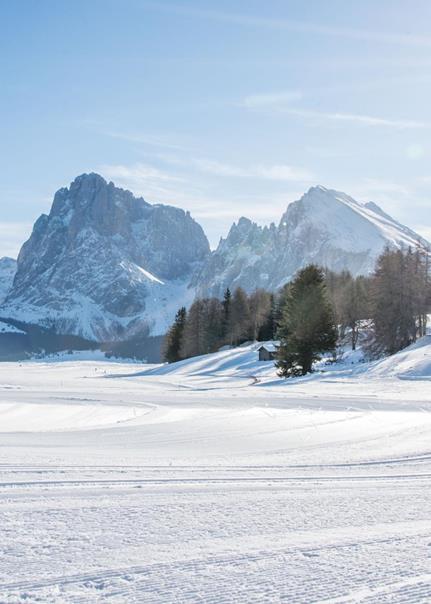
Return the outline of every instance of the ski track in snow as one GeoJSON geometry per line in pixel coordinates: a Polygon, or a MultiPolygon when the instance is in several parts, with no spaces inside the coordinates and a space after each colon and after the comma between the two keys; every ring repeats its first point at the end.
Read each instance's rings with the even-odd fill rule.
{"type": "Polygon", "coordinates": [[[0,603],[231,603],[354,604],[431,603],[431,381],[383,377],[376,367],[373,378],[353,369],[350,374],[336,369],[329,375],[286,383],[275,380],[270,364],[256,364],[252,348],[187,362],[175,368],[147,368],[96,361],[87,362],[0,364],[0,603]]]}

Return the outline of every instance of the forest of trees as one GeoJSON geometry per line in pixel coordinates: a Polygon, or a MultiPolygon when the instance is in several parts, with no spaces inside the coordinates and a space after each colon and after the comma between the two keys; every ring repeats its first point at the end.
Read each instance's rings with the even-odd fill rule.
{"type": "Polygon", "coordinates": [[[275,312],[275,295],[259,289],[248,296],[242,288],[236,288],[232,294],[227,288],[222,301],[216,298],[197,298],[187,312],[185,308],[179,310],[173,323],[166,336],[164,346],[164,357],[166,361],[171,362],[215,351],[224,345],[237,346],[248,340],[270,340],[274,338],[276,333],[275,312]]]}
{"type": "Polygon", "coordinates": [[[349,272],[336,273],[311,265],[301,270],[293,281],[274,294],[259,288],[248,295],[240,286],[232,292],[227,288],[222,301],[216,298],[197,298],[188,310],[181,307],[165,338],[163,353],[166,361],[171,362],[216,351],[225,346],[236,346],[248,341],[280,340],[277,363],[280,375],[288,376],[311,371],[313,363],[324,352],[335,351],[337,344],[349,342],[354,351],[359,341],[368,356],[376,357],[394,353],[407,346],[426,333],[427,314],[431,308],[430,266],[429,251],[395,250],[386,248],[378,260],[372,276],[353,277],[349,272]]]}

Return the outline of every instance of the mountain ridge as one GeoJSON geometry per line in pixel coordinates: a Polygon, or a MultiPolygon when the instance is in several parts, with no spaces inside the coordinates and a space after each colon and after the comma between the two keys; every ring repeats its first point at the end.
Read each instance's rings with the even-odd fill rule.
{"type": "Polygon", "coordinates": [[[17,262],[17,269],[5,300],[0,307],[0,316],[9,317],[98,341],[123,340],[140,336],[161,334],[171,322],[178,307],[190,305],[196,295],[222,296],[225,289],[240,286],[249,292],[258,287],[275,290],[291,279],[298,270],[311,262],[338,271],[346,269],[356,275],[370,273],[378,256],[385,247],[429,247],[428,241],[392,218],[373,202],[359,202],[345,194],[319,185],[311,188],[298,200],[289,205],[277,224],[262,226],[242,216],[212,253],[202,227],[184,210],[171,206],[152,204],[94,173],[79,175],[70,185],[57,191],[49,214],[42,214],[35,223],[32,234],[22,247],[17,262]]]}

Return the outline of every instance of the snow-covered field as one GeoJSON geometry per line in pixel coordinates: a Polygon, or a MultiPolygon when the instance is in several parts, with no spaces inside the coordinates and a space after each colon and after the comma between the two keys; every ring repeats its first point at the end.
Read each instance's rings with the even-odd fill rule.
{"type": "Polygon", "coordinates": [[[195,602],[380,603],[430,603],[431,595],[431,338],[426,338],[410,350],[373,366],[351,365],[352,357],[308,378],[280,381],[269,363],[258,363],[253,345],[163,367],[122,364],[97,359],[0,364],[0,602],[56,602],[169,603],[195,602]]]}

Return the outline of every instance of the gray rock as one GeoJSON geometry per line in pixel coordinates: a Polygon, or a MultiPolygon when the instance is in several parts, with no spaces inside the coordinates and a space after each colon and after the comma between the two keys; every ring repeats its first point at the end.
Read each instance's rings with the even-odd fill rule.
{"type": "Polygon", "coordinates": [[[299,200],[289,205],[278,225],[261,227],[244,217],[232,226],[226,239],[222,239],[212,254],[203,230],[186,211],[169,206],[152,205],[94,174],[84,174],[56,193],[50,214],[41,216],[35,224],[31,237],[23,246],[18,258],[17,273],[10,289],[15,268],[10,260],[8,277],[3,279],[5,300],[0,308],[0,316],[55,328],[57,332],[75,334],[100,341],[129,339],[134,336],[163,334],[178,308],[191,303],[196,294],[222,296],[225,289],[241,286],[249,292],[258,287],[275,290],[290,280],[301,267],[313,263],[338,271],[348,269],[355,275],[371,273],[378,256],[387,245],[397,248],[429,247],[428,243],[418,235],[394,220],[373,203],[360,203],[345,194],[318,186],[312,188],[299,200]]]}
{"type": "Polygon", "coordinates": [[[162,319],[164,307],[172,303],[171,296],[181,290],[185,296],[191,273],[205,260],[209,253],[209,245],[203,230],[191,217],[189,213],[174,207],[148,204],[141,198],[135,198],[132,193],[116,187],[96,174],[85,174],[75,179],[69,188],[60,189],[55,195],[49,216],[43,215],[36,222],[31,236],[21,249],[15,281],[0,314],[53,327],[63,333],[73,333],[98,340],[122,339],[141,333],[155,333],[166,328],[162,319]],[[155,307],[160,315],[156,321],[153,316],[155,307]]]}
{"type": "Polygon", "coordinates": [[[14,278],[16,273],[17,267],[17,263],[15,259],[8,257],[0,258],[0,303],[4,301],[12,286],[14,278]]]}
{"type": "Polygon", "coordinates": [[[217,249],[208,259],[204,266],[193,278],[193,284],[201,295],[212,295],[221,296],[226,287],[233,288],[239,286],[250,292],[259,286],[274,291],[290,280],[300,268],[312,263],[337,271],[348,270],[355,275],[372,273],[376,260],[386,245],[396,248],[419,247],[429,247],[428,242],[406,227],[398,223],[373,203],[363,204],[342,193],[318,186],[312,188],[299,200],[289,205],[278,226],[262,227],[244,218],[232,226],[227,238],[221,240],[217,249]]]}

